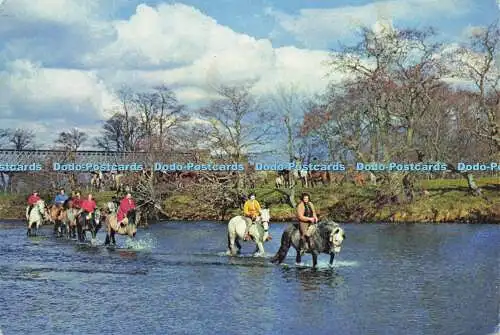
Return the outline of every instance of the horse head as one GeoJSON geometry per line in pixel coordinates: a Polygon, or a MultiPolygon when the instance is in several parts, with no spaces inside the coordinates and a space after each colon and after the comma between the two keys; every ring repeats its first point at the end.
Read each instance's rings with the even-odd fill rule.
{"type": "Polygon", "coordinates": [[[106,206],[108,211],[109,211],[110,214],[115,214],[117,211],[117,206],[115,202],[113,201],[109,201],[106,206]]]}
{"type": "Polygon", "coordinates": [[[259,222],[262,226],[264,230],[264,241],[268,240],[269,236],[268,229],[269,231],[270,214],[270,210],[267,208],[261,209],[260,214],[261,215],[257,218],[257,222],[259,222]]]}
{"type": "Polygon", "coordinates": [[[93,213],[94,222],[96,226],[100,224],[102,215],[101,212],[102,211],[98,208],[96,208],[93,213]]]}
{"type": "Polygon", "coordinates": [[[38,212],[41,217],[46,221],[51,221],[51,217],[47,207],[46,206],[45,201],[42,199],[41,199],[35,204],[35,208],[38,212]]]}
{"type": "Polygon", "coordinates": [[[333,253],[339,253],[341,250],[342,244],[346,237],[345,234],[344,230],[336,223],[332,225],[330,234],[329,235],[330,252],[333,253]]]}

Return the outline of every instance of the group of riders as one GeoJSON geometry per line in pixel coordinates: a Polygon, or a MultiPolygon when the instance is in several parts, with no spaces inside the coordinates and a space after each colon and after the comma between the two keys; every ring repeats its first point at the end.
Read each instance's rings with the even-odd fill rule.
{"type": "MultiPolygon", "coordinates": [[[[308,233],[310,225],[315,225],[318,221],[316,211],[308,193],[301,193],[300,203],[296,206],[296,217],[298,222],[301,239],[300,249],[304,249],[307,246],[312,249],[312,241],[308,233]]],[[[71,198],[66,194],[64,189],[60,189],[53,202],[56,207],[73,208],[80,210],[83,215],[90,217],[97,207],[95,200],[93,198],[92,194],[88,194],[87,199],[82,199],[80,192],[76,192],[71,198]]],[[[251,240],[249,233],[249,227],[254,224],[261,211],[261,206],[256,197],[255,193],[251,193],[248,200],[244,204],[243,209],[243,213],[247,223],[244,240],[251,240]]],[[[123,199],[121,200],[116,213],[117,217],[117,223],[122,226],[126,224],[127,214],[131,211],[136,209],[136,205],[132,197],[131,193],[127,193],[123,199]]],[[[29,206],[29,212],[33,207],[41,199],[36,189],[29,197],[27,201],[29,206]]]]}
{"type": "MultiPolygon", "coordinates": [[[[313,204],[310,200],[310,195],[305,192],[301,194],[300,201],[296,208],[296,216],[298,223],[301,238],[299,248],[303,251],[306,247],[313,248],[313,242],[310,235],[309,227],[314,224],[318,223],[318,218],[313,204]]],[[[244,240],[251,240],[249,233],[249,227],[254,224],[261,211],[261,205],[256,198],[255,193],[251,193],[249,199],[244,203],[243,210],[247,223],[244,240]]]]}
{"type": "MultiPolygon", "coordinates": [[[[91,219],[93,214],[97,210],[97,205],[91,193],[89,193],[86,199],[82,199],[80,192],[75,192],[71,198],[66,194],[64,189],[60,189],[59,193],[54,197],[53,204],[56,208],[68,210],[67,209],[72,208],[78,210],[79,214],[87,218],[91,219]]],[[[124,226],[129,222],[127,217],[130,212],[136,209],[136,204],[132,197],[131,193],[127,193],[120,201],[116,212],[118,226],[124,226]]],[[[34,190],[27,200],[27,203],[29,207],[28,212],[28,216],[38,201],[42,200],[37,190],[34,190]]],[[[114,197],[113,202],[118,202],[118,198],[114,197]]],[[[74,232],[72,237],[75,237],[74,232]]]]}

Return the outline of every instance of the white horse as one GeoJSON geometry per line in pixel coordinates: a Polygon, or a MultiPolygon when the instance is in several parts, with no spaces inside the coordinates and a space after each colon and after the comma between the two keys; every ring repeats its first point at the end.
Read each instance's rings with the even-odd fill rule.
{"type": "Polygon", "coordinates": [[[49,216],[45,204],[44,200],[41,199],[35,204],[30,213],[29,208],[31,206],[27,206],[26,210],[27,230],[27,236],[36,236],[38,232],[39,228],[43,223],[45,221],[49,221],[49,216]],[[31,232],[34,227],[35,232],[33,233],[31,232]]]}
{"type": "Polygon", "coordinates": [[[280,188],[284,186],[285,182],[284,181],[284,177],[280,175],[281,176],[276,177],[275,182],[275,186],[276,188],[280,188]]]}
{"type": "MultiPolygon", "coordinates": [[[[258,256],[262,257],[265,255],[264,242],[270,239],[269,233],[268,233],[270,217],[269,209],[261,209],[260,214],[256,219],[255,223],[249,227],[248,232],[252,239],[256,244],[256,248],[253,256],[258,256]]],[[[235,216],[228,222],[228,231],[227,235],[228,241],[228,249],[227,254],[232,256],[238,254],[241,249],[241,245],[238,240],[244,240],[245,231],[246,231],[247,222],[243,216],[235,216]],[[239,249],[235,252],[235,246],[239,249]]]]}

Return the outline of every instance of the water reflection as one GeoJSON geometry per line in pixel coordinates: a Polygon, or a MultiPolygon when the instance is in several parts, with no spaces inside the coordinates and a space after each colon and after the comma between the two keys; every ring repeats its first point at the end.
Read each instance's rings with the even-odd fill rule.
{"type": "Polygon", "coordinates": [[[286,282],[298,282],[304,291],[316,291],[320,289],[323,285],[330,287],[336,287],[344,283],[344,278],[334,269],[326,268],[328,269],[300,268],[289,268],[285,267],[281,269],[281,273],[283,278],[286,282]]]}

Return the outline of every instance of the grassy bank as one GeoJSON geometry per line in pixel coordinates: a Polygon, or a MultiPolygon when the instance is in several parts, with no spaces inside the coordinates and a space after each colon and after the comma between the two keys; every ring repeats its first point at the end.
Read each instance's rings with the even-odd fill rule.
{"type": "MultiPolygon", "coordinates": [[[[335,220],[343,222],[375,222],[379,221],[400,222],[447,222],[500,223],[500,178],[486,178],[477,180],[478,185],[483,188],[483,197],[476,197],[468,194],[466,180],[448,180],[440,179],[421,182],[421,187],[427,190],[427,194],[408,204],[400,204],[380,205],[375,202],[377,188],[372,186],[358,187],[348,184],[341,187],[337,186],[324,186],[311,189],[297,189],[297,198],[301,191],[309,191],[321,217],[327,215],[335,220]]],[[[219,220],[219,215],[214,208],[197,200],[188,193],[180,192],[165,200],[163,208],[171,220],[219,220]]],[[[282,202],[283,195],[273,189],[272,184],[255,189],[259,202],[270,204],[273,221],[287,221],[294,220],[294,210],[282,202]]],[[[6,219],[18,219],[23,217],[25,206],[25,197],[3,194],[0,198],[0,217],[6,219]]],[[[102,192],[94,195],[100,207],[112,198],[114,192],[102,192]]],[[[228,211],[226,219],[232,215],[242,213],[239,209],[228,211]]]]}

